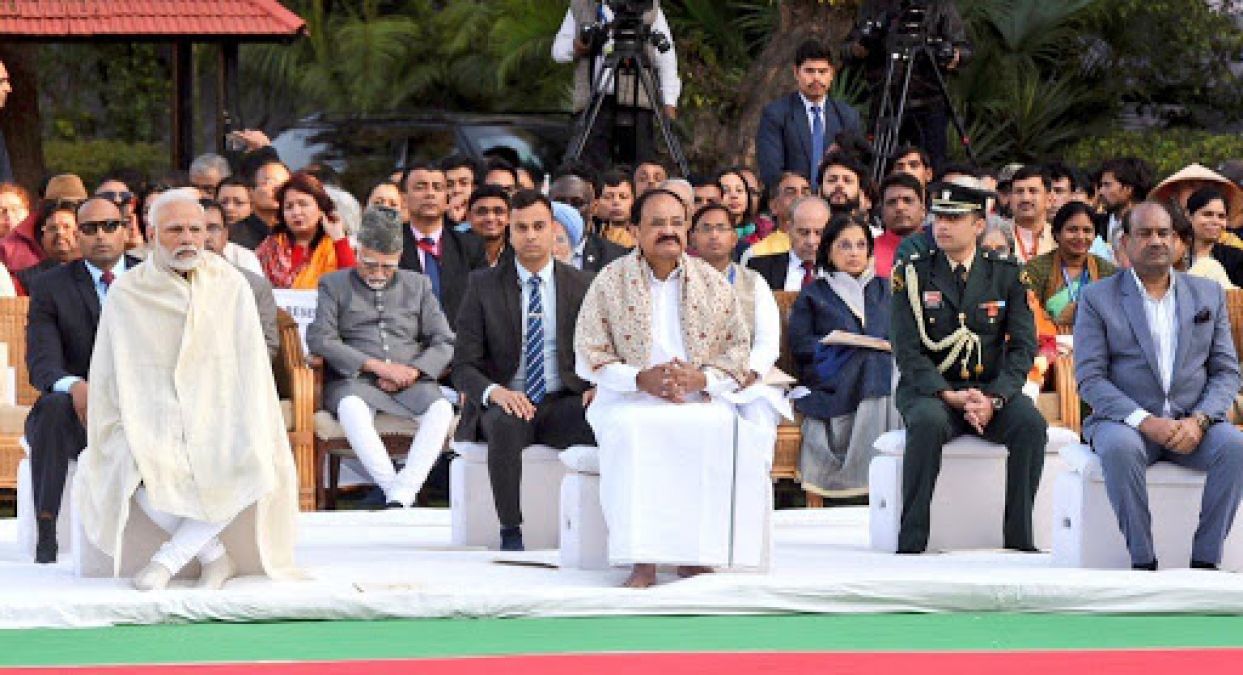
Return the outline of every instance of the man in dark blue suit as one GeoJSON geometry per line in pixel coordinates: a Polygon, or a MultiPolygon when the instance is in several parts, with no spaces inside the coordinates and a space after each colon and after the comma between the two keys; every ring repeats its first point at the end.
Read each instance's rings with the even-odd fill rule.
{"type": "Polygon", "coordinates": [[[69,465],[86,445],[85,422],[90,388],[87,379],[100,314],[111,282],[141,261],[123,255],[126,232],[123,216],[116,204],[102,198],[90,198],[77,209],[78,239],[83,258],[42,273],[32,284],[27,333],[27,363],[32,385],[41,392],[25,422],[25,436],[31,449],[31,467],[38,528],[36,563],[55,563],[57,551],[55,526],[69,465]]]}
{"type": "Polygon", "coordinates": [[[860,116],[847,102],[827,96],[836,70],[832,52],[817,40],[808,40],[800,45],[795,54],[794,74],[799,89],[770,103],[763,110],[757,132],[756,149],[761,178],[767,186],[776,184],[782,171],[790,170],[803,172],[810,177],[813,185],[819,184],[818,168],[824,154],[842,132],[860,133],[860,116]]]}

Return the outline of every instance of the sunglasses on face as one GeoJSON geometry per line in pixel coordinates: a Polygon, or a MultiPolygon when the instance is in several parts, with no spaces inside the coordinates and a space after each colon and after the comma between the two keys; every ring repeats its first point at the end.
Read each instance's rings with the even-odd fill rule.
{"type": "Polygon", "coordinates": [[[107,220],[103,221],[83,222],[78,224],[78,229],[83,235],[92,236],[101,230],[105,233],[111,234],[122,228],[126,225],[125,221],[117,220],[107,220]]]}
{"type": "Polygon", "coordinates": [[[119,205],[129,204],[134,198],[134,194],[128,191],[99,191],[95,196],[103,198],[119,205]]]}

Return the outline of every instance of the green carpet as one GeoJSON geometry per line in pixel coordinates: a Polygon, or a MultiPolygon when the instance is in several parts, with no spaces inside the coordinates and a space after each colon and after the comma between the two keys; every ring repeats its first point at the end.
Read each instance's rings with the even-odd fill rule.
{"type": "Polygon", "coordinates": [[[635,617],[563,619],[460,619],[127,626],[98,629],[0,631],[0,665],[97,665],[135,663],[190,663],[410,658],[458,656],[646,651],[655,652],[764,651],[914,651],[1112,649],[1243,647],[1243,616],[1121,616],[1010,614],[877,614],[873,615],[800,615],[726,617],[635,617]]]}

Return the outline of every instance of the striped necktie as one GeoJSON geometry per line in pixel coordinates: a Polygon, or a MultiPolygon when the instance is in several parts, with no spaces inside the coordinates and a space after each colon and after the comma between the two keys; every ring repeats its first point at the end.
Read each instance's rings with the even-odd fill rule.
{"type": "Polygon", "coordinates": [[[546,394],[544,351],[543,311],[541,293],[541,278],[534,274],[528,281],[530,291],[529,296],[524,349],[526,367],[524,386],[526,396],[534,404],[540,403],[546,394]]]}

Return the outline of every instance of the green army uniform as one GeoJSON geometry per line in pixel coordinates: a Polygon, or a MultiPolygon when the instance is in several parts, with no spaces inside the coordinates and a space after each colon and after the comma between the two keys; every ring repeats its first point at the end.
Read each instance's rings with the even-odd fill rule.
{"type": "Polygon", "coordinates": [[[1033,502],[1043,465],[1048,426],[1029,397],[1020,393],[1037,351],[1035,321],[1028,302],[1021,264],[1012,256],[977,250],[962,290],[947,254],[936,248],[913,252],[895,266],[891,278],[893,286],[891,340],[900,376],[895,402],[906,424],[906,443],[903,472],[903,507],[898,552],[917,553],[926,549],[930,522],[930,504],[941,463],[942,445],[964,433],[976,433],[961,411],[953,409],[938,396],[941,391],[975,388],[994,399],[994,413],[981,437],[1006,446],[1008,451],[1005,510],[1003,529],[1006,548],[1035,551],[1031,522],[1033,502]]]}

